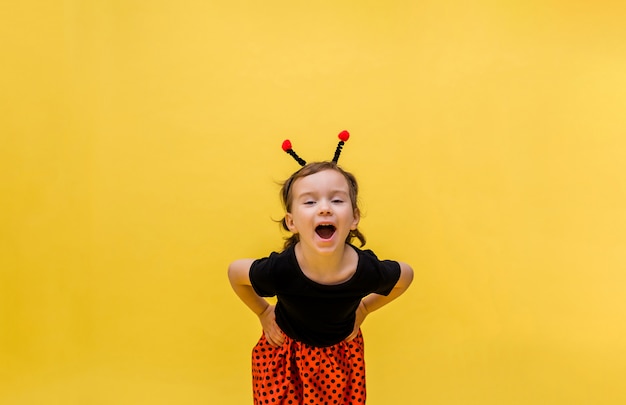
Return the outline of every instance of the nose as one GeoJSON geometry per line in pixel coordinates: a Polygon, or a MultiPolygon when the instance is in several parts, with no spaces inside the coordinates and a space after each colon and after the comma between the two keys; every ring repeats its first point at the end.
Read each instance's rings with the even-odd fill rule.
{"type": "Polygon", "coordinates": [[[329,202],[329,201],[324,200],[319,202],[319,211],[320,215],[326,215],[331,214],[331,206],[329,202]]]}

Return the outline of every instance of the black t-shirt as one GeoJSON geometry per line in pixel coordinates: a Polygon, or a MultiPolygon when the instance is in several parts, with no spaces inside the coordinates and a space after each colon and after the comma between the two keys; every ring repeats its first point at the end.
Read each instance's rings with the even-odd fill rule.
{"type": "Polygon", "coordinates": [[[400,276],[400,267],[398,262],[389,260],[379,260],[371,250],[361,250],[349,244],[358,253],[358,262],[356,271],[350,279],[342,283],[334,285],[319,284],[305,276],[297,262],[293,246],[280,253],[272,252],[269,257],[256,260],[251,266],[249,274],[252,286],[257,294],[264,297],[277,296],[278,300],[275,311],[277,324],[289,337],[313,346],[322,347],[333,345],[342,341],[352,332],[355,320],[355,314],[361,299],[371,293],[388,295],[396,284],[400,276]]]}

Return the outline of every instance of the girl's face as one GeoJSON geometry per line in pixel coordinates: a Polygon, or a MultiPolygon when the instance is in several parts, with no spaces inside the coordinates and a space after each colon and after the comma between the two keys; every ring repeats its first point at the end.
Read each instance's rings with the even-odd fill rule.
{"type": "Polygon", "coordinates": [[[285,221],[290,232],[299,234],[300,242],[320,253],[330,253],[338,247],[343,245],[350,231],[356,229],[360,218],[358,212],[353,209],[348,182],[344,176],[336,170],[328,169],[295,180],[292,186],[292,193],[291,210],[286,214],[285,221]]]}

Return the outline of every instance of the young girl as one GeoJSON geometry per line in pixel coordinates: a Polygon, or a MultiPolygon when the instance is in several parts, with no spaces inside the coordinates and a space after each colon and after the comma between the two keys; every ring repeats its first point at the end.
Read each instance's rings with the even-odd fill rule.
{"type": "Polygon", "coordinates": [[[282,148],[295,158],[303,167],[288,178],[281,188],[281,198],[286,212],[282,222],[284,228],[293,234],[285,243],[283,251],[258,260],[248,259],[237,260],[229,266],[228,275],[235,293],[259,318],[264,332],[253,351],[252,366],[254,404],[364,404],[366,397],[363,339],[360,327],[366,316],[398,297],[407,289],[413,278],[412,268],[405,263],[378,259],[372,251],[359,249],[351,244],[353,238],[358,239],[363,247],[365,239],[358,229],[360,216],[357,201],[358,186],[354,176],[336,164],[343,145],[350,135],[343,131],[333,160],[308,164],[294,153],[288,140],[282,148]],[[277,305],[271,305],[263,297],[277,296],[277,305]]]}

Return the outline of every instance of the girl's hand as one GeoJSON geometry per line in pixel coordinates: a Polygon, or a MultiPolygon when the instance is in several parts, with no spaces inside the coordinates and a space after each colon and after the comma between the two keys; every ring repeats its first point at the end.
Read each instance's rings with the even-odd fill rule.
{"type": "Polygon", "coordinates": [[[285,338],[283,332],[277,324],[275,320],[275,305],[268,305],[264,311],[259,317],[266,339],[270,345],[276,347],[281,346],[284,342],[285,338]]]}
{"type": "Polygon", "coordinates": [[[355,323],[353,331],[345,340],[350,341],[354,339],[358,334],[361,325],[365,319],[368,314],[368,312],[362,300],[356,311],[356,316],[355,323]]]}

